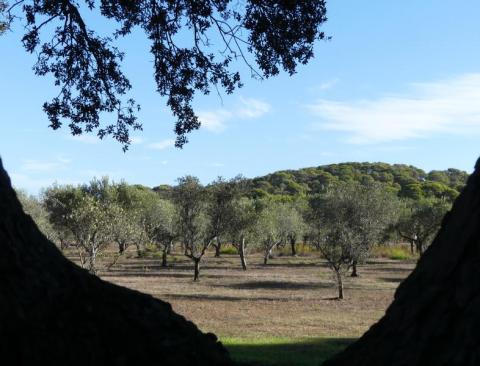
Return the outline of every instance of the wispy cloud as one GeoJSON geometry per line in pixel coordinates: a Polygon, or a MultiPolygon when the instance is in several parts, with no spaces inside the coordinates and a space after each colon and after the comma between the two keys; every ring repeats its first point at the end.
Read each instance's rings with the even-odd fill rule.
{"type": "Polygon", "coordinates": [[[174,146],[175,144],[175,140],[173,139],[167,139],[158,142],[149,144],[148,147],[148,148],[152,149],[161,150],[169,148],[174,146]]]}
{"type": "Polygon", "coordinates": [[[203,128],[213,132],[222,132],[226,127],[228,121],[238,119],[242,120],[259,118],[268,113],[271,109],[270,104],[258,99],[240,97],[239,102],[236,106],[231,109],[219,109],[207,111],[200,111],[198,114],[200,120],[203,128]]]}
{"type": "Polygon", "coordinates": [[[322,99],[307,107],[311,113],[321,119],[315,126],[322,129],[339,131],[347,134],[347,142],[358,144],[380,143],[414,138],[427,137],[434,133],[445,133],[468,134],[480,132],[480,74],[469,74],[437,82],[412,84],[409,92],[401,95],[387,96],[378,99],[354,101],[334,101],[322,99]]]}
{"type": "Polygon", "coordinates": [[[339,80],[340,79],[336,78],[334,79],[328,80],[318,85],[316,85],[308,89],[312,91],[313,92],[322,92],[328,90],[332,88],[337,84],[338,84],[339,80]]]}
{"type": "Polygon", "coordinates": [[[237,111],[238,116],[244,118],[251,119],[258,118],[266,114],[270,111],[271,107],[268,103],[257,99],[251,98],[247,98],[239,97],[242,105],[237,111]]]}
{"type": "Polygon", "coordinates": [[[70,165],[71,160],[63,157],[60,157],[52,161],[43,161],[32,159],[27,159],[22,162],[20,169],[25,172],[32,173],[40,173],[51,172],[59,170],[65,168],[69,163],[70,165]]]}
{"type": "Polygon", "coordinates": [[[214,111],[201,111],[197,114],[201,122],[202,127],[206,128],[208,130],[215,132],[219,132],[225,129],[225,122],[226,122],[233,117],[233,113],[223,109],[219,109],[214,111]]]}
{"type": "Polygon", "coordinates": [[[143,144],[145,142],[144,138],[143,138],[139,136],[134,136],[130,138],[131,142],[132,145],[136,145],[143,144]]]}

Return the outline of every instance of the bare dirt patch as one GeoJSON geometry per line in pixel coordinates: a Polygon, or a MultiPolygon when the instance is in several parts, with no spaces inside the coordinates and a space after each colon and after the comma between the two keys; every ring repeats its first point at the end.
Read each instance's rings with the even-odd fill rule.
{"type": "Polygon", "coordinates": [[[385,310],[392,300],[394,292],[398,285],[413,269],[415,262],[403,262],[388,260],[373,260],[359,267],[360,278],[347,277],[345,281],[345,301],[334,300],[336,293],[332,276],[324,261],[313,256],[305,257],[280,256],[272,259],[270,265],[264,266],[260,256],[249,256],[249,268],[246,272],[241,269],[237,255],[224,255],[220,258],[207,257],[202,263],[200,282],[193,282],[193,264],[181,256],[174,256],[168,268],[161,268],[159,259],[133,258],[123,258],[111,271],[101,271],[100,276],[105,280],[150,294],[171,303],[174,310],[191,320],[206,332],[213,332],[222,337],[332,337],[345,338],[358,337],[383,315],[385,310]]]}

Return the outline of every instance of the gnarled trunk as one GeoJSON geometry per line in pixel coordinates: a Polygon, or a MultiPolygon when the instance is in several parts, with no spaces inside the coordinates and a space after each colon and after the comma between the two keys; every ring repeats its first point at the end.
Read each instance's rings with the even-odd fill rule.
{"type": "Polygon", "coordinates": [[[80,268],[65,258],[57,247],[45,238],[36,226],[30,216],[25,215],[0,161],[0,272],[2,276],[0,288],[0,358],[3,365],[31,365],[36,364],[59,365],[150,365],[159,364],[171,366],[184,365],[233,365],[226,351],[216,340],[216,336],[203,334],[190,322],[173,312],[169,304],[145,294],[108,283],[80,268]],[[128,339],[128,347],[124,346],[128,339]]]}
{"type": "Polygon", "coordinates": [[[202,258],[193,258],[194,264],[194,281],[197,281],[199,279],[200,271],[200,259],[202,258]]]}
{"type": "Polygon", "coordinates": [[[242,269],[246,271],[247,269],[247,265],[245,253],[245,240],[243,237],[240,242],[239,251],[240,258],[242,267],[242,269]]]}

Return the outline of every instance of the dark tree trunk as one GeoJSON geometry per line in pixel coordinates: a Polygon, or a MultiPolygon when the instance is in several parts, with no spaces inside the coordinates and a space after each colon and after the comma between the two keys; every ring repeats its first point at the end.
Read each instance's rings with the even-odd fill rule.
{"type": "Polygon", "coordinates": [[[167,259],[168,247],[166,248],[164,248],[162,255],[162,262],[161,266],[163,267],[167,267],[167,259]]]}
{"type": "Polygon", "coordinates": [[[418,252],[420,256],[422,256],[424,251],[423,241],[419,239],[416,240],[417,252],[418,252]]]}
{"type": "Polygon", "coordinates": [[[111,284],[91,275],[65,258],[57,247],[44,237],[29,216],[25,215],[0,161],[0,272],[2,276],[0,288],[0,358],[3,365],[32,365],[36,364],[81,366],[86,365],[150,365],[159,364],[171,366],[184,365],[233,365],[225,349],[217,342],[215,336],[203,334],[189,321],[173,312],[170,305],[149,295],[111,284]],[[129,340],[126,348],[124,340],[129,340]]]}
{"type": "Polygon", "coordinates": [[[122,255],[123,255],[126,249],[126,244],[123,242],[119,242],[118,244],[119,250],[119,254],[122,255]]]}
{"type": "Polygon", "coordinates": [[[336,277],[337,283],[338,295],[338,299],[344,299],[344,294],[343,281],[341,273],[339,270],[335,270],[336,277]]]}
{"type": "Polygon", "coordinates": [[[200,258],[193,258],[194,264],[194,281],[197,281],[199,279],[200,271],[200,258]]]}
{"type": "Polygon", "coordinates": [[[242,268],[245,272],[247,269],[247,263],[245,253],[245,240],[246,239],[242,238],[239,248],[239,252],[242,268]]]}
{"type": "Polygon", "coordinates": [[[271,258],[271,249],[267,251],[264,255],[264,263],[262,264],[267,265],[268,263],[269,258],[271,258]]]}
{"type": "Polygon", "coordinates": [[[290,241],[292,256],[297,256],[296,247],[296,241],[295,239],[291,239],[290,241]]]}
{"type": "Polygon", "coordinates": [[[465,187],[455,202],[452,209],[444,218],[439,232],[431,245],[420,258],[415,269],[399,286],[392,303],[381,320],[370,328],[359,340],[329,361],[325,362],[323,366],[398,366],[402,365],[417,366],[435,365],[450,366],[479,365],[478,348],[480,344],[480,333],[478,329],[480,322],[479,300],[480,296],[480,198],[480,160],[465,187]]]}
{"type": "Polygon", "coordinates": [[[416,240],[412,239],[411,238],[410,243],[411,254],[413,255],[415,254],[414,250],[415,252],[415,241],[416,240]]]}
{"type": "Polygon", "coordinates": [[[221,255],[221,246],[222,246],[221,242],[217,241],[217,243],[218,244],[214,245],[215,249],[215,257],[220,257],[221,255]]]}
{"type": "Polygon", "coordinates": [[[351,277],[358,277],[357,268],[357,262],[355,259],[352,264],[352,270],[351,277]]]}

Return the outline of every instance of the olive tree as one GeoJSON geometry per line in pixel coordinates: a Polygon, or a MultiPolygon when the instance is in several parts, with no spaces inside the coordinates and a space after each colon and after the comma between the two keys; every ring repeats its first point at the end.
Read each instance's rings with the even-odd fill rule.
{"type": "Polygon", "coordinates": [[[233,217],[230,222],[230,226],[228,230],[228,238],[230,239],[231,243],[237,250],[239,254],[242,268],[243,270],[247,270],[247,260],[246,258],[249,246],[256,238],[255,231],[257,223],[259,217],[256,204],[254,200],[244,197],[236,200],[233,209],[233,217]]]}
{"type": "Polygon", "coordinates": [[[178,179],[178,184],[174,188],[173,197],[177,212],[177,222],[178,236],[184,247],[184,254],[194,262],[194,281],[199,280],[200,270],[200,263],[207,250],[216,238],[215,226],[211,225],[207,212],[208,199],[206,190],[200,183],[197,177],[190,176],[186,176],[178,179]]]}
{"type": "Polygon", "coordinates": [[[373,246],[378,243],[384,238],[386,232],[397,219],[399,212],[399,206],[397,197],[391,192],[385,189],[384,185],[375,183],[365,185],[361,184],[348,184],[343,187],[343,198],[348,200],[351,206],[350,210],[350,214],[345,223],[359,234],[354,236],[358,241],[351,243],[352,266],[352,277],[358,277],[357,264],[361,262],[368,257],[373,246]]]}
{"type": "Polygon", "coordinates": [[[414,246],[418,254],[422,255],[426,247],[440,228],[443,219],[446,214],[451,208],[451,204],[444,200],[431,198],[418,201],[410,201],[406,202],[401,215],[396,225],[396,230],[400,237],[409,241],[411,245],[412,254],[414,246]]]}
{"type": "Polygon", "coordinates": [[[227,181],[220,176],[207,187],[208,198],[209,202],[208,207],[208,215],[211,221],[211,224],[217,234],[215,241],[211,244],[215,249],[215,257],[220,257],[221,247],[225,240],[230,227],[232,226],[232,221],[234,218],[234,208],[236,202],[240,196],[243,183],[243,178],[239,176],[227,181]]]}
{"type": "Polygon", "coordinates": [[[352,244],[360,242],[360,234],[358,230],[350,224],[354,214],[351,199],[350,191],[340,186],[330,190],[324,194],[311,197],[309,204],[310,208],[308,218],[310,229],[309,237],[312,243],[320,252],[326,261],[334,274],[338,291],[338,298],[343,299],[344,295],[342,278],[353,265],[353,249],[352,244]]]}
{"type": "Polygon", "coordinates": [[[302,220],[298,212],[291,204],[280,202],[274,202],[266,201],[263,206],[259,214],[256,231],[258,243],[263,251],[264,263],[266,266],[269,260],[272,256],[273,251],[280,245],[285,244],[289,238],[293,235],[297,236],[301,229],[301,224],[302,220]]]}
{"type": "Polygon", "coordinates": [[[156,245],[162,250],[162,267],[167,267],[167,257],[173,245],[174,241],[178,236],[177,223],[178,222],[177,215],[174,204],[167,200],[162,200],[158,201],[155,207],[157,225],[154,229],[154,236],[156,245]]]}

